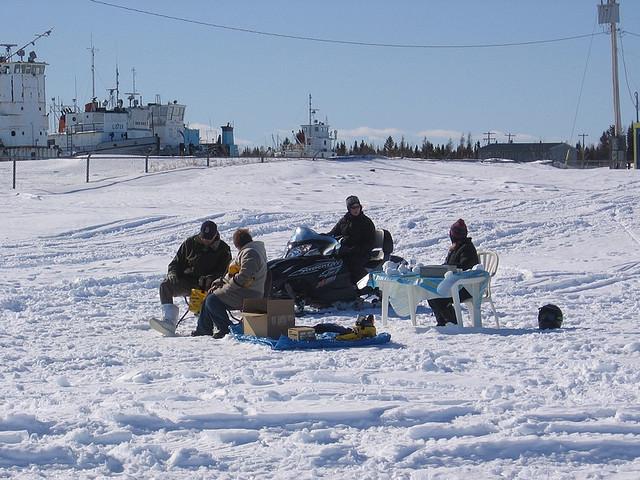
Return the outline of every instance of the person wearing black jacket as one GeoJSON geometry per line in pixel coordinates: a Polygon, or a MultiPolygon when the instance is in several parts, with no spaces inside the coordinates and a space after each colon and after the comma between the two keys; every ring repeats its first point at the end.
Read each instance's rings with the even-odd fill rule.
{"type": "Polygon", "coordinates": [[[180,246],[173,260],[169,263],[167,275],[160,285],[159,292],[162,309],[162,318],[150,320],[151,327],[166,335],[174,335],[178,318],[178,307],[173,304],[173,297],[190,295],[191,289],[197,288],[207,291],[215,280],[221,278],[226,272],[232,258],[230,248],[220,237],[215,222],[207,220],[201,226],[200,233],[187,238],[180,246]]]}
{"type": "Polygon", "coordinates": [[[167,276],[160,286],[160,298],[162,304],[173,303],[173,296],[189,295],[191,288],[199,288],[206,291],[210,288],[212,282],[225,274],[232,258],[230,248],[227,243],[220,239],[216,224],[212,221],[205,221],[202,225],[199,234],[189,237],[182,243],[173,259],[169,264],[167,276]]]}
{"type": "MultiPolygon", "coordinates": [[[[451,227],[449,233],[450,239],[452,243],[445,261],[445,265],[452,265],[463,270],[469,270],[479,263],[477,252],[471,238],[467,236],[468,232],[467,227],[463,219],[458,219],[451,227]]],[[[432,309],[437,322],[437,326],[443,326],[447,323],[457,323],[453,302],[453,298],[440,298],[427,301],[432,309]]],[[[472,297],[464,287],[460,292],[460,301],[462,302],[472,297]]]]}
{"type": "Polygon", "coordinates": [[[340,219],[328,234],[337,238],[341,238],[341,246],[339,254],[343,259],[350,272],[351,279],[354,284],[367,274],[364,266],[370,258],[372,250],[375,244],[375,228],[374,224],[370,218],[364,214],[361,204],[357,196],[352,195],[346,198],[347,213],[340,219]]]}

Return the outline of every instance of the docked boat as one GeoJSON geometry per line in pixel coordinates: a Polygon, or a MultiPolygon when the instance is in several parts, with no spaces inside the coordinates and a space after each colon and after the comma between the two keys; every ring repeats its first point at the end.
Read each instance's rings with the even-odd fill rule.
{"type": "MultiPolygon", "coordinates": [[[[81,108],[77,104],[65,105],[60,102],[51,106],[52,119],[56,128],[49,134],[49,119],[45,82],[46,63],[36,60],[37,56],[34,50],[25,55],[24,48],[52,32],[48,30],[23,47],[15,50],[16,44],[0,44],[5,53],[0,53],[0,158],[31,159],[94,153],[117,153],[174,155],[189,151],[199,143],[198,131],[185,128],[184,119],[186,106],[175,101],[163,104],[158,95],[155,102],[143,104],[141,95],[135,91],[135,70],[133,93],[128,93],[129,106],[120,98],[119,77],[116,69],[116,88],[108,90],[108,98],[98,102],[95,93],[95,79],[92,99],[81,108]]],[[[92,73],[96,70],[92,62],[92,73]]]]}
{"type": "Polygon", "coordinates": [[[294,142],[281,145],[279,155],[289,157],[318,158],[331,158],[336,156],[335,149],[335,142],[337,138],[337,130],[331,131],[328,123],[319,121],[315,118],[318,110],[312,107],[312,98],[309,94],[309,120],[307,124],[302,124],[299,130],[294,136],[294,142]]]}
{"type": "MultiPolygon", "coordinates": [[[[114,153],[172,155],[184,153],[186,148],[184,118],[186,106],[175,101],[163,105],[158,94],[155,102],[143,106],[141,94],[135,90],[135,68],[134,71],[133,92],[126,94],[130,105],[125,106],[124,101],[120,96],[119,73],[116,68],[116,87],[108,90],[108,97],[100,102],[96,98],[94,85],[92,100],[84,105],[83,111],[76,105],[66,106],[60,103],[53,106],[54,123],[58,131],[49,135],[49,141],[62,155],[74,155],[92,153],[114,153]]],[[[95,70],[92,59],[92,77],[95,70]]]]}
{"type": "Polygon", "coordinates": [[[53,111],[61,112],[57,116],[58,132],[49,135],[49,141],[65,155],[113,152],[135,154],[149,154],[147,153],[170,155],[184,152],[184,118],[185,106],[176,102],[167,104],[153,103],[124,107],[121,100],[116,100],[113,107],[111,101],[107,100],[101,104],[94,100],[84,105],[84,111],[71,107],[60,106],[53,111]]]}
{"type": "MultiPolygon", "coordinates": [[[[36,61],[37,55],[33,50],[26,55],[23,47],[14,51],[15,44],[0,44],[4,48],[4,52],[0,54],[0,158],[26,159],[47,158],[51,156],[51,151],[47,142],[48,118],[46,105],[45,76],[46,62],[36,61]]],[[[38,38],[50,35],[49,31],[40,35],[27,45],[33,44],[38,38]]]]}

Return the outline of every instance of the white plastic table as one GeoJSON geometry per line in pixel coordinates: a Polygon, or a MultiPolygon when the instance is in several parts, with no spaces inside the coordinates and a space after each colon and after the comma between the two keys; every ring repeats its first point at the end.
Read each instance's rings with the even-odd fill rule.
{"type": "Polygon", "coordinates": [[[386,326],[388,322],[388,312],[390,301],[399,316],[410,315],[412,324],[416,327],[416,309],[421,300],[452,297],[458,326],[464,328],[459,292],[461,288],[465,288],[473,297],[468,301],[472,302],[471,315],[473,327],[482,327],[481,312],[482,295],[488,283],[489,275],[486,271],[480,270],[472,272],[463,272],[459,274],[453,274],[440,289],[443,278],[423,277],[416,275],[389,275],[379,272],[369,274],[369,285],[380,288],[382,296],[382,323],[386,326]]]}

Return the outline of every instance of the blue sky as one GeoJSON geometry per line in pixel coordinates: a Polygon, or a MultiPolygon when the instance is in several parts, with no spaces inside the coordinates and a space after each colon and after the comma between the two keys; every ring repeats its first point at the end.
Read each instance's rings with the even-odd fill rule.
{"type": "MultiPolygon", "coordinates": [[[[48,62],[47,95],[69,103],[76,96],[82,104],[91,97],[90,42],[96,46],[96,89],[99,97],[106,97],[106,89],[115,85],[115,64],[119,65],[122,91],[131,91],[133,67],[136,71],[136,87],[149,102],[159,93],[163,102],[175,99],[187,105],[186,122],[193,126],[215,129],[228,122],[234,123],[237,143],[271,146],[273,137],[289,134],[307,119],[307,96],[311,93],[320,120],[326,119],[347,144],[360,139],[380,143],[389,135],[417,144],[425,136],[433,143],[458,142],[460,135],[469,133],[484,144],[484,132],[493,131],[498,141],[506,141],[505,133],[515,133],[514,141],[579,141],[578,134],[587,133],[587,143],[597,142],[600,135],[613,121],[610,37],[603,35],[555,43],[512,47],[443,49],[370,47],[322,43],[244,33],[129,12],[85,0],[2,0],[0,11],[3,20],[0,42],[22,44],[53,26],[52,36],[40,40],[35,48],[40,60],[48,62]]],[[[470,45],[535,41],[603,32],[596,22],[598,0],[448,0],[407,0],[385,1],[327,0],[320,2],[241,0],[182,0],[104,0],[113,3],[204,22],[282,34],[375,43],[423,45],[470,45]]],[[[620,94],[623,125],[636,119],[633,92],[640,89],[640,35],[640,10],[640,1],[621,0],[621,24],[624,57],[620,56],[620,94]]]]}

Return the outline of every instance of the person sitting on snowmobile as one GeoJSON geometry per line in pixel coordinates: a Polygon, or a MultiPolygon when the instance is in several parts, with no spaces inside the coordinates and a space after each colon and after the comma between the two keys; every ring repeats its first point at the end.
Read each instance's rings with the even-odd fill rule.
{"type": "Polygon", "coordinates": [[[173,259],[168,266],[168,274],[160,285],[159,291],[163,314],[162,320],[156,322],[166,335],[174,335],[178,318],[178,307],[173,304],[173,297],[190,295],[191,289],[198,288],[205,291],[209,289],[214,280],[221,278],[226,272],[232,257],[230,247],[221,239],[215,222],[208,220],[202,223],[199,234],[189,237],[182,243],[173,259]]]}
{"type": "MultiPolygon", "coordinates": [[[[452,243],[444,264],[449,265],[454,265],[463,270],[468,270],[480,263],[476,249],[472,241],[471,237],[468,237],[468,229],[463,219],[459,219],[450,227],[449,236],[452,243]]],[[[447,323],[457,323],[453,302],[453,298],[438,298],[427,301],[432,309],[437,322],[437,326],[443,326],[447,323]]],[[[472,297],[464,287],[460,292],[460,301],[463,302],[472,297]]]]}
{"type": "Polygon", "coordinates": [[[364,267],[370,258],[372,250],[375,244],[375,234],[376,232],[374,224],[370,218],[364,214],[361,204],[357,196],[351,195],[346,198],[347,213],[342,217],[328,234],[337,238],[341,238],[341,245],[339,253],[350,272],[351,281],[355,284],[368,273],[364,267]]]}
{"type": "Polygon", "coordinates": [[[236,258],[228,267],[228,272],[222,280],[214,282],[206,298],[199,316],[197,329],[192,332],[192,336],[212,335],[217,339],[222,338],[229,333],[229,328],[232,323],[229,319],[227,310],[237,310],[242,308],[243,300],[249,298],[263,298],[265,282],[267,275],[267,256],[264,243],[260,241],[254,241],[248,229],[241,228],[235,231],[233,237],[233,242],[238,251],[236,258]],[[213,326],[217,327],[217,332],[213,334],[213,326]]]}

